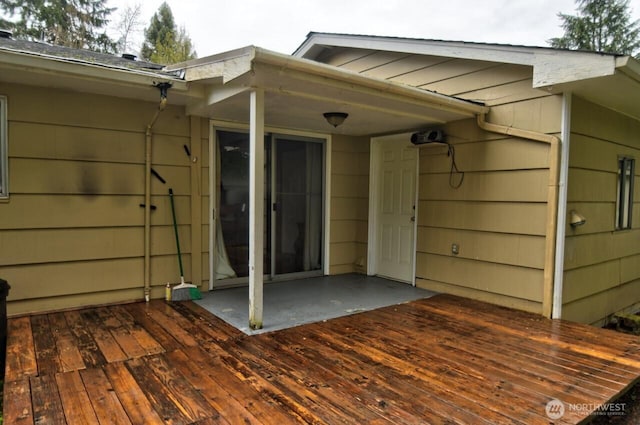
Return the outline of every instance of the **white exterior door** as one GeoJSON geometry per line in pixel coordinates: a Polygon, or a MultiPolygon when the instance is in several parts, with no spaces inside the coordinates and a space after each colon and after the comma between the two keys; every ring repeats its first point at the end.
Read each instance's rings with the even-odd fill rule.
{"type": "Polygon", "coordinates": [[[376,261],[375,270],[378,275],[413,284],[414,275],[416,200],[416,185],[418,150],[410,144],[408,135],[397,135],[376,139],[374,151],[377,156],[374,160],[377,166],[376,175],[376,247],[376,261]]]}

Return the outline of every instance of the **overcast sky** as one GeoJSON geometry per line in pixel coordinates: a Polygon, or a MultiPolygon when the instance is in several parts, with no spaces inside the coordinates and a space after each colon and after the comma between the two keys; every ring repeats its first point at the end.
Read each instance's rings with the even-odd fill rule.
{"type": "MultiPolygon", "coordinates": [[[[285,53],[291,53],[303,42],[309,31],[407,37],[460,41],[468,41],[539,46],[546,46],[548,39],[563,35],[557,12],[575,14],[575,0],[321,0],[167,0],[177,24],[185,27],[195,45],[198,56],[202,57],[249,45],[253,45],[285,53]]],[[[108,5],[120,8],[112,16],[114,23],[118,20],[119,12],[128,5],[142,4],[142,26],[147,26],[151,17],[157,10],[163,0],[109,0],[108,5]]],[[[630,0],[633,19],[640,19],[640,0],[630,0]]]]}

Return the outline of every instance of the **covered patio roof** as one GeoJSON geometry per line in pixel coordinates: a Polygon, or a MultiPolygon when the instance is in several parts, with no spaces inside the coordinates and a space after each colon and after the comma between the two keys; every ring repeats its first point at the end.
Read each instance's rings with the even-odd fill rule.
{"type": "Polygon", "coordinates": [[[256,47],[251,46],[174,66],[168,71],[183,70],[185,79],[195,91],[201,90],[200,96],[187,105],[187,113],[228,121],[249,122],[249,93],[257,88],[265,93],[264,108],[265,126],[354,135],[375,135],[414,130],[467,118],[488,111],[484,106],[456,98],[391,82],[371,78],[306,59],[296,58],[256,47]],[[323,119],[323,113],[332,111],[347,112],[349,116],[345,123],[335,130],[323,119]]]}
{"type": "Polygon", "coordinates": [[[422,55],[435,56],[531,66],[533,70],[533,88],[543,89],[553,94],[558,94],[571,92],[586,99],[635,118],[640,118],[640,110],[637,106],[640,101],[640,61],[632,57],[607,53],[539,47],[408,38],[311,32],[301,46],[292,54],[296,57],[312,60],[321,60],[322,56],[333,49],[364,49],[422,55]]]}

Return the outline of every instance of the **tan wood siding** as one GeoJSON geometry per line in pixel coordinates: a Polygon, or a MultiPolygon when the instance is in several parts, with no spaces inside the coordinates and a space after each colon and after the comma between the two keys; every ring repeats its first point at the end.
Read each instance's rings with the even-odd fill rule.
{"type": "Polygon", "coordinates": [[[517,266],[529,268],[540,269],[544,267],[543,258],[530,254],[544,251],[544,237],[536,236],[469,230],[464,230],[441,228],[432,228],[421,226],[418,230],[418,252],[437,255],[450,255],[452,250],[452,244],[457,244],[459,249],[458,258],[517,266]]]}
{"type": "MultiPolygon", "coordinates": [[[[455,149],[456,159],[459,169],[465,171],[463,185],[456,190],[450,186],[451,159],[447,154],[446,148],[421,147],[417,251],[417,285],[428,289],[476,298],[535,312],[541,312],[547,206],[548,170],[549,147],[545,145],[479,132],[471,119],[447,125],[444,129],[455,149]],[[458,255],[452,252],[452,244],[458,245],[458,255]]],[[[532,126],[553,126],[541,118],[528,123],[532,126]]],[[[557,103],[551,102],[552,107],[557,110],[557,103]]]]}
{"type": "Polygon", "coordinates": [[[542,302],[542,292],[539,287],[542,276],[542,271],[538,269],[527,268],[467,259],[449,255],[444,256],[418,253],[417,260],[417,274],[423,279],[431,280],[461,287],[466,287],[491,293],[538,302],[542,302]]]}
{"type": "Polygon", "coordinates": [[[437,292],[461,296],[468,298],[492,303],[534,313],[540,313],[540,303],[490,292],[483,289],[476,289],[464,286],[458,286],[446,283],[418,278],[415,286],[437,292]]]}
{"type": "Polygon", "coordinates": [[[566,230],[563,299],[563,318],[590,323],[604,323],[611,314],[640,302],[640,238],[640,184],[638,178],[640,174],[640,163],[636,163],[636,173],[634,197],[633,226],[631,230],[615,231],[615,225],[618,157],[624,155],[640,159],[640,122],[579,98],[574,98],[572,108],[570,165],[568,185],[568,211],[575,210],[587,218],[586,224],[575,229],[567,225],[566,230]]]}
{"type": "MultiPolygon", "coordinates": [[[[145,129],[157,108],[157,104],[33,87],[0,84],[0,91],[9,99],[9,156],[11,191],[9,200],[0,204],[0,275],[12,285],[8,301],[9,314],[139,299],[143,298],[144,214],[144,162],[145,129]]],[[[165,283],[180,281],[168,192],[169,186],[174,190],[186,279],[192,276],[191,258],[193,234],[190,225],[192,221],[192,176],[200,174],[199,161],[195,166],[184,153],[183,145],[192,146],[190,121],[181,108],[169,106],[160,116],[153,130],[153,167],[166,181],[165,185],[152,176],[152,204],[157,208],[151,212],[151,277],[153,297],[162,297],[165,283]]]]}
{"type": "MultiPolygon", "coordinates": [[[[482,132],[473,120],[464,120],[443,126],[449,142],[454,146],[458,168],[465,172],[464,182],[458,190],[449,186],[451,163],[446,147],[425,147],[420,149],[417,255],[417,284],[428,289],[468,296],[541,313],[549,173],[549,145],[482,132]],[[459,246],[459,255],[453,255],[450,246],[455,243],[459,246]]],[[[407,55],[363,49],[337,49],[324,53],[322,61],[370,76],[476,101],[481,101],[492,107],[488,121],[534,131],[559,134],[561,126],[561,97],[532,88],[532,67],[423,55],[407,55]]],[[[356,221],[357,210],[353,210],[348,218],[356,221]]]]}
{"type": "Polygon", "coordinates": [[[369,138],[357,138],[334,135],[332,141],[331,164],[332,164],[331,177],[330,248],[330,274],[336,274],[366,271],[369,182],[369,138]]]}

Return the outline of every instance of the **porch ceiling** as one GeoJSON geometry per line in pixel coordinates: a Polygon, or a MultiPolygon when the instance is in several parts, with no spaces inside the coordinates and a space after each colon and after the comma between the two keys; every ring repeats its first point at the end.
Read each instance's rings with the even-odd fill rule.
{"type": "Polygon", "coordinates": [[[187,113],[226,121],[249,122],[249,93],[255,89],[262,89],[265,93],[265,126],[354,135],[375,135],[420,129],[471,117],[486,111],[486,107],[455,98],[367,77],[303,59],[294,58],[254,47],[243,49],[189,63],[183,64],[186,80],[193,86],[200,86],[204,94],[202,98],[191,102],[187,105],[187,113]],[[323,113],[332,111],[347,112],[349,116],[344,124],[335,129],[324,120],[323,113]]]}

